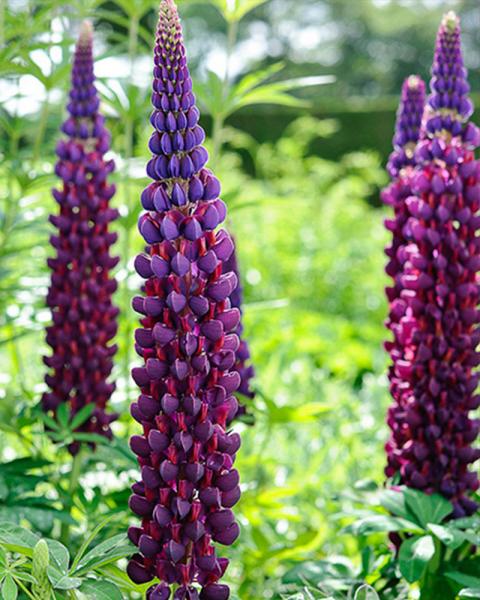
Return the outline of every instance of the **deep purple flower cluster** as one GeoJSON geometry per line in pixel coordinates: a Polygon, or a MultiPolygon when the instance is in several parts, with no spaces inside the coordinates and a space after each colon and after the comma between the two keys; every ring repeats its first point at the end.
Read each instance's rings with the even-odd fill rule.
{"type": "Polygon", "coordinates": [[[205,166],[208,156],[203,146],[204,131],[198,124],[199,117],[186,60],[179,17],[173,0],[162,0],[155,48],[151,122],[155,129],[148,144],[153,155],[146,168],[152,181],[142,193],[143,213],[139,221],[139,229],[147,244],[146,251],[135,259],[136,270],[145,281],[142,295],[134,299],[134,309],[142,315],[140,328],[135,333],[137,354],[144,359],[144,366],[133,369],[132,376],[142,391],[138,401],[132,405],[132,415],[143,426],[143,434],[131,437],[131,446],[141,466],[141,480],[133,485],[130,507],[141,519],[141,527],[129,527],[129,538],[140,549],[129,562],[128,572],[133,581],[141,583],[159,579],[146,593],[149,600],[183,599],[226,600],[229,596],[229,587],[218,583],[229,561],[218,556],[213,541],[229,546],[238,537],[239,529],[231,509],[240,497],[239,476],[233,465],[240,442],[239,434],[228,431],[228,425],[237,413],[238,405],[234,395],[240,384],[240,376],[235,369],[240,311],[231,306],[230,297],[237,286],[236,273],[223,269],[233,250],[233,243],[225,230],[216,228],[226,217],[226,205],[219,199],[220,183],[205,166]]]}
{"type": "MultiPolygon", "coordinates": [[[[110,277],[110,271],[119,261],[110,255],[110,248],[118,236],[109,230],[109,225],[117,216],[117,211],[108,206],[116,188],[106,180],[114,167],[113,161],[103,158],[109,147],[109,135],[104,126],[104,118],[98,113],[99,101],[94,83],[91,25],[86,21],[82,26],[75,53],[72,71],[72,86],[68,107],[69,117],[61,127],[67,138],[57,144],[58,161],[54,171],[63,181],[62,189],[53,189],[53,195],[59,206],[59,213],[49,218],[58,231],[49,239],[56,251],[55,257],[49,259],[48,264],[52,272],[47,304],[52,312],[53,323],[47,330],[47,342],[53,350],[52,356],[44,358],[44,362],[53,371],[44,378],[50,390],[42,396],[43,409],[54,414],[62,403],[68,403],[72,417],[87,404],[95,404],[94,412],[78,429],[83,432],[95,433],[111,437],[110,424],[117,416],[105,413],[106,405],[114,389],[114,384],[107,381],[112,369],[112,359],[117,347],[109,344],[116,332],[118,309],[112,305],[112,295],[116,288],[116,281],[110,277]]],[[[70,446],[71,453],[77,453],[79,445],[75,443],[70,446]]]]}
{"type": "MultiPolygon", "coordinates": [[[[239,341],[239,346],[236,352],[235,370],[240,374],[240,384],[237,391],[242,395],[253,400],[255,394],[250,385],[251,380],[254,376],[254,369],[250,362],[250,353],[248,345],[246,341],[243,337],[243,329],[242,318],[240,318],[236,331],[239,341]]],[[[231,294],[230,299],[231,306],[238,309],[242,317],[243,291],[240,279],[235,248],[229,259],[224,262],[224,272],[234,272],[237,278],[238,282],[237,286],[231,294]]],[[[236,416],[238,416],[246,413],[246,407],[240,403],[236,416]]]]}
{"type": "MultiPolygon", "coordinates": [[[[393,140],[394,150],[391,154],[387,166],[387,170],[391,178],[391,182],[381,195],[384,203],[392,207],[394,211],[394,217],[385,221],[386,226],[392,234],[392,244],[386,248],[385,253],[389,259],[386,267],[386,271],[393,281],[393,286],[386,289],[391,308],[387,325],[395,321],[397,316],[395,301],[403,287],[400,280],[403,250],[408,243],[408,234],[406,230],[409,214],[405,201],[407,197],[411,195],[411,180],[414,164],[414,153],[420,134],[420,130],[425,104],[425,84],[419,77],[412,75],[406,79],[403,85],[401,100],[397,114],[395,133],[393,140]]],[[[403,314],[400,309],[399,315],[403,314]]]]}
{"type": "Polygon", "coordinates": [[[429,493],[438,492],[452,501],[454,518],[473,513],[478,506],[468,495],[479,488],[478,476],[469,470],[469,465],[480,457],[480,450],[472,447],[480,428],[480,422],[468,414],[480,405],[480,396],[475,394],[479,376],[474,370],[480,361],[476,348],[480,340],[478,303],[479,299],[478,272],[480,268],[480,237],[476,237],[480,226],[480,164],[475,160],[473,151],[480,143],[479,130],[467,120],[473,111],[460,46],[460,29],[457,17],[451,12],[444,17],[438,34],[431,83],[431,93],[427,102],[420,140],[415,151],[415,167],[411,180],[411,194],[404,200],[407,219],[402,229],[406,242],[397,253],[399,269],[396,279],[401,288],[390,306],[396,317],[389,323],[395,339],[388,347],[394,364],[391,373],[391,386],[394,402],[389,412],[388,421],[392,434],[387,446],[388,459],[387,476],[398,475],[402,483],[429,493]]]}

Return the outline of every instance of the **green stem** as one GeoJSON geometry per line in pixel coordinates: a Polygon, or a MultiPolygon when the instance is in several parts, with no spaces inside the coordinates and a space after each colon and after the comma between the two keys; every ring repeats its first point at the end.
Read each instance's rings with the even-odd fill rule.
{"type": "MultiPolygon", "coordinates": [[[[238,30],[238,21],[228,21],[227,28],[226,62],[223,80],[223,96],[225,100],[230,92],[230,77],[231,57],[236,43],[238,30]]],[[[213,148],[211,160],[213,167],[217,162],[222,148],[223,140],[223,129],[225,118],[223,113],[213,115],[212,138],[212,144],[213,148]]]]}
{"type": "MultiPolygon", "coordinates": [[[[73,506],[73,498],[78,485],[79,480],[82,470],[82,454],[81,449],[73,458],[67,495],[64,505],[65,510],[70,516],[73,506]]],[[[60,540],[63,544],[68,547],[70,536],[70,525],[67,523],[62,523],[60,540]]]]}
{"type": "Polygon", "coordinates": [[[17,579],[12,573],[12,577],[16,584],[27,596],[33,600],[36,600],[34,596],[32,594],[21,581],[20,579],[17,579]]]}
{"type": "Polygon", "coordinates": [[[37,132],[35,139],[32,159],[34,164],[38,161],[39,157],[40,157],[41,147],[46,129],[48,119],[49,111],[49,93],[47,89],[47,94],[41,110],[40,118],[38,123],[37,132]]]}

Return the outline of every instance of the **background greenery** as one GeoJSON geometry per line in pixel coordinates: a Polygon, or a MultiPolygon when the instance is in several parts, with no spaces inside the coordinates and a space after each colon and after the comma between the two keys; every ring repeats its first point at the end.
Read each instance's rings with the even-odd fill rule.
{"type": "MultiPolygon", "coordinates": [[[[413,72],[428,76],[436,28],[444,10],[454,8],[463,16],[464,45],[474,91],[479,89],[480,9],[476,1],[306,0],[213,0],[209,3],[179,2],[188,52],[212,160],[230,210],[230,227],[237,239],[245,296],[245,329],[256,371],[255,426],[239,425],[244,441],[238,460],[244,494],[238,508],[243,536],[227,553],[232,559],[227,578],[237,599],[347,597],[368,571],[358,535],[342,531],[344,510],[353,500],[344,493],[360,480],[383,481],[384,417],[389,401],[385,375],[383,246],[387,243],[378,191],[387,182],[383,169],[390,146],[398,94],[403,77],[413,72]],[[328,578],[340,576],[346,580],[335,593],[321,587],[328,578]]],[[[77,582],[55,597],[79,597],[78,586],[90,598],[114,598],[112,590],[88,592],[99,576],[115,580],[125,597],[138,597],[113,561],[128,553],[121,535],[132,519],[126,505],[138,469],[126,441],[138,428],[129,415],[129,405],[136,393],[128,374],[134,362],[132,336],[137,322],[129,301],[140,285],[133,271],[133,258],[142,246],[136,227],[149,135],[149,83],[156,5],[152,0],[3,1],[0,5],[0,424],[0,519],[29,527],[37,537],[4,526],[0,538],[9,550],[18,536],[24,535],[23,560],[29,561],[40,535],[57,540],[70,524],[69,548],[72,558],[80,549],[74,570],[57,561],[55,568],[77,582]],[[115,373],[117,388],[111,406],[122,415],[115,427],[116,443],[83,455],[79,489],[69,492],[70,456],[44,435],[36,406],[43,390],[44,327],[50,319],[43,303],[48,282],[48,214],[56,209],[49,190],[53,185],[54,148],[64,114],[72,44],[82,18],[95,20],[98,83],[112,136],[118,189],[114,202],[123,216],[115,225],[119,234],[116,302],[121,310],[115,373]],[[87,563],[81,563],[81,545],[99,524],[98,541],[120,535],[87,563]]],[[[0,580],[5,598],[29,584],[29,562],[10,565],[0,552],[0,580]]],[[[60,437],[68,438],[69,424],[64,422],[60,437]]],[[[63,553],[50,541],[50,556],[63,553]]]]}

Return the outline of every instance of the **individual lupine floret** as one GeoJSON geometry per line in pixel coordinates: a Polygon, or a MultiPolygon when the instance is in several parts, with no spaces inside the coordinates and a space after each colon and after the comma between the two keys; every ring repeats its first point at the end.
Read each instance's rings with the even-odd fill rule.
{"type": "Polygon", "coordinates": [[[229,587],[219,583],[229,561],[218,556],[213,541],[229,546],[238,537],[239,529],[231,509],[240,498],[239,475],[233,465],[240,442],[240,436],[227,428],[238,411],[235,394],[241,379],[235,368],[240,311],[231,307],[229,299],[237,284],[236,274],[222,268],[233,252],[233,243],[226,231],[216,227],[226,219],[226,205],[219,199],[220,183],[205,166],[208,156],[203,146],[204,131],[198,124],[199,117],[186,60],[179,17],[173,0],[161,0],[155,48],[151,122],[155,129],[149,144],[153,156],[146,168],[152,181],[142,193],[142,204],[146,212],[140,217],[139,229],[147,244],[146,251],[135,259],[136,270],[145,281],[142,295],[134,299],[133,308],[142,315],[140,328],[135,333],[137,353],[144,359],[144,366],[133,369],[132,376],[142,391],[138,401],[132,405],[132,415],[143,426],[143,434],[131,437],[131,446],[141,466],[141,480],[133,485],[130,507],[142,519],[140,527],[129,527],[129,537],[140,551],[129,561],[128,572],[134,582],[144,583],[158,578],[161,583],[152,585],[146,594],[149,600],[183,599],[224,600],[229,597],[229,587]]]}
{"type": "Polygon", "coordinates": [[[412,195],[406,201],[410,216],[407,225],[412,241],[405,249],[401,280],[402,286],[401,298],[405,301],[405,312],[392,329],[397,343],[403,350],[395,359],[393,387],[394,405],[387,418],[393,433],[387,446],[388,458],[387,476],[399,475],[402,483],[429,493],[438,492],[452,501],[454,518],[473,513],[478,506],[468,495],[479,488],[478,476],[468,466],[480,457],[480,450],[472,447],[480,428],[480,422],[468,414],[480,405],[480,396],[475,394],[479,376],[474,370],[480,362],[476,348],[480,340],[478,271],[480,267],[480,238],[476,235],[480,226],[480,167],[473,154],[480,141],[479,131],[468,119],[472,112],[472,104],[468,96],[469,87],[461,53],[459,20],[452,12],[444,17],[439,30],[432,72],[431,93],[428,99],[421,137],[415,155],[417,166],[412,181],[412,195]]]}
{"type": "MultiPolygon", "coordinates": [[[[55,414],[61,404],[67,403],[72,417],[86,405],[94,404],[95,408],[90,417],[79,427],[79,431],[112,437],[110,425],[117,415],[106,413],[106,406],[115,386],[108,382],[117,346],[109,344],[116,332],[118,309],[112,305],[112,295],[116,288],[116,283],[109,273],[119,260],[110,255],[110,248],[117,238],[116,233],[109,231],[109,225],[119,214],[108,204],[115,191],[114,185],[108,183],[107,178],[114,168],[113,161],[103,158],[109,147],[109,135],[104,125],[104,119],[99,113],[99,101],[94,83],[91,23],[85,22],[82,26],[74,55],[68,117],[61,128],[68,138],[59,142],[56,151],[59,159],[54,171],[63,181],[61,189],[53,189],[53,195],[59,206],[59,213],[50,217],[50,221],[57,229],[57,233],[49,238],[57,253],[47,261],[52,273],[46,302],[52,312],[53,324],[47,328],[47,342],[53,350],[52,356],[44,358],[44,362],[53,371],[44,378],[50,390],[42,396],[42,404],[45,411],[55,414]]],[[[78,442],[69,447],[74,455],[79,449],[78,442]]]]}
{"type": "MultiPolygon", "coordinates": [[[[251,381],[255,374],[253,366],[250,364],[250,353],[247,341],[243,337],[242,309],[243,299],[243,290],[240,279],[235,248],[229,259],[225,261],[224,268],[225,272],[234,272],[237,278],[238,282],[237,286],[230,296],[230,302],[232,307],[239,309],[241,317],[236,332],[239,338],[239,347],[236,354],[235,370],[240,374],[240,384],[237,391],[242,395],[253,400],[255,394],[251,386],[251,381]]],[[[237,416],[247,413],[244,404],[239,404],[237,416]]]]}

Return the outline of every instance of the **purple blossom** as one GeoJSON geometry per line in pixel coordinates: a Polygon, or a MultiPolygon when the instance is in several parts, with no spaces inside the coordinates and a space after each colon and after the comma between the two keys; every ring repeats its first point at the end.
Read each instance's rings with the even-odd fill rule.
{"type": "MultiPolygon", "coordinates": [[[[255,394],[250,385],[251,380],[254,376],[254,369],[250,363],[250,353],[248,345],[246,341],[243,337],[243,328],[242,319],[240,318],[236,331],[240,341],[239,347],[236,352],[235,370],[239,373],[241,381],[237,392],[248,398],[253,399],[255,394]]],[[[243,290],[240,279],[236,254],[235,248],[229,259],[224,262],[224,272],[232,271],[236,274],[238,282],[237,286],[230,296],[230,302],[232,307],[238,309],[242,315],[243,294],[243,290]]],[[[237,416],[247,413],[244,405],[240,404],[238,409],[237,416]]]]}
{"type": "Polygon", "coordinates": [[[392,180],[389,186],[382,192],[382,199],[384,203],[392,207],[394,211],[394,218],[385,220],[385,225],[392,234],[392,244],[386,248],[385,252],[389,259],[386,268],[386,272],[393,280],[394,285],[386,290],[391,309],[389,317],[389,322],[395,321],[397,312],[402,312],[397,307],[398,302],[403,307],[403,301],[398,299],[402,287],[398,279],[401,269],[403,248],[408,244],[406,226],[409,216],[406,200],[411,194],[411,178],[413,171],[415,147],[420,135],[420,129],[425,102],[425,84],[419,77],[412,75],[405,80],[402,89],[401,100],[397,114],[395,133],[393,140],[394,149],[389,158],[387,169],[392,180]]]}
{"type": "Polygon", "coordinates": [[[148,144],[153,155],[146,168],[151,181],[141,195],[144,211],[139,220],[139,229],[147,244],[145,251],[135,259],[136,270],[144,280],[143,294],[133,300],[134,309],[143,316],[135,335],[137,352],[143,360],[143,366],[133,369],[132,375],[142,393],[132,406],[132,415],[142,425],[143,433],[132,437],[131,444],[141,467],[141,480],[133,485],[129,506],[141,519],[140,526],[129,527],[129,538],[139,548],[128,564],[128,572],[133,581],[141,583],[159,579],[147,592],[147,599],[179,599],[227,600],[230,588],[219,583],[229,561],[219,556],[213,542],[230,546],[238,536],[239,528],[231,509],[240,498],[239,475],[233,465],[241,437],[227,428],[239,409],[234,393],[240,385],[240,376],[235,369],[240,311],[231,305],[230,298],[238,283],[235,273],[224,268],[233,251],[233,242],[225,230],[216,228],[226,219],[226,205],[219,199],[220,183],[205,166],[208,156],[203,146],[204,131],[198,124],[199,117],[186,60],[180,22],[174,0],[161,0],[155,49],[151,123],[155,128],[148,144]]]}
{"type": "MultiPolygon", "coordinates": [[[[117,347],[109,344],[116,332],[118,309],[112,305],[112,295],[116,288],[116,283],[109,272],[119,261],[110,255],[110,248],[118,236],[109,230],[109,225],[117,216],[117,211],[108,206],[116,188],[107,182],[108,174],[114,170],[113,160],[105,160],[104,155],[109,150],[109,135],[104,126],[104,118],[98,113],[99,101],[94,83],[91,23],[85,22],[82,26],[75,52],[72,71],[72,85],[68,107],[69,116],[61,128],[68,138],[58,143],[56,151],[59,159],[54,171],[62,181],[62,188],[53,190],[53,195],[59,206],[59,212],[49,218],[58,231],[50,239],[56,255],[47,261],[52,273],[46,302],[52,312],[53,324],[47,328],[47,342],[53,350],[52,356],[44,357],[44,362],[52,371],[44,378],[50,390],[42,396],[42,404],[45,411],[55,414],[62,403],[67,403],[72,417],[86,405],[95,404],[95,410],[77,430],[112,437],[110,424],[117,416],[104,411],[115,386],[108,379],[112,369],[112,359],[117,347]]],[[[79,444],[75,443],[69,447],[73,455],[79,450],[79,444]]]]}
{"type": "Polygon", "coordinates": [[[420,139],[415,152],[416,165],[411,177],[411,195],[404,200],[408,214],[403,230],[406,241],[400,252],[397,279],[400,288],[395,303],[395,317],[389,324],[395,340],[387,345],[394,363],[389,377],[394,401],[387,418],[392,432],[386,447],[388,457],[387,476],[399,476],[402,483],[429,493],[438,492],[452,501],[454,518],[473,513],[478,506],[468,495],[479,488],[478,476],[469,470],[469,465],[480,457],[480,451],[473,446],[480,428],[480,422],[468,414],[480,405],[480,396],[475,394],[479,376],[474,370],[480,362],[480,355],[476,350],[480,337],[478,325],[480,320],[478,280],[480,241],[476,234],[480,226],[480,166],[473,153],[480,140],[479,130],[468,121],[472,108],[461,51],[459,20],[452,12],[443,18],[438,35],[432,72],[431,93],[428,99],[420,139]]]}

